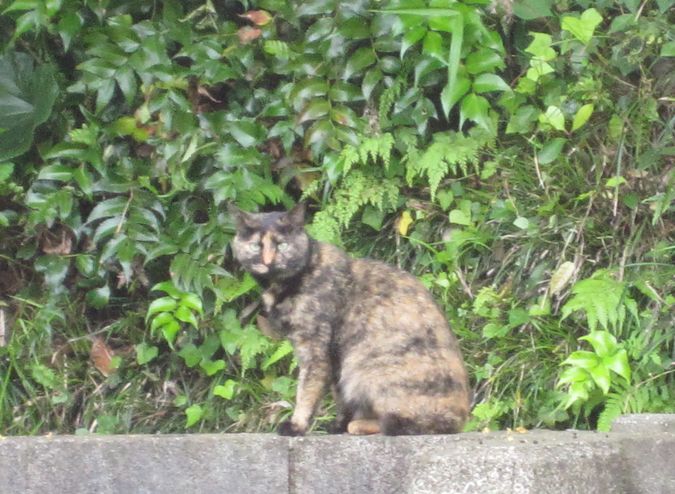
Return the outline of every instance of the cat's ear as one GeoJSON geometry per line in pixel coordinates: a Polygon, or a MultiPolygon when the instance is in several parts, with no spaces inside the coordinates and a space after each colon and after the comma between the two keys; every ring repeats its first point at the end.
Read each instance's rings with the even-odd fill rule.
{"type": "Polygon", "coordinates": [[[243,211],[237,207],[234,203],[228,203],[227,208],[230,215],[234,221],[237,229],[240,231],[246,229],[255,228],[257,224],[253,214],[243,211]]]}
{"type": "Polygon", "coordinates": [[[300,229],[304,227],[305,217],[305,203],[298,203],[290,210],[286,214],[286,216],[290,225],[295,228],[300,229]]]}

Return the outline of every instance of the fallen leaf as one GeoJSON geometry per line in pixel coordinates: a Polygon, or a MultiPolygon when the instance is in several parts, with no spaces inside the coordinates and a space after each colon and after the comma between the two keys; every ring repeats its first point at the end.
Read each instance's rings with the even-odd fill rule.
{"type": "Polygon", "coordinates": [[[105,342],[101,337],[96,336],[92,338],[92,346],[90,352],[90,357],[93,362],[95,367],[107,378],[115,370],[112,364],[112,360],[114,356],[114,352],[105,342]]]}
{"type": "Polygon", "coordinates": [[[410,211],[406,210],[401,215],[396,222],[396,226],[398,231],[400,235],[405,236],[407,235],[409,228],[413,221],[410,211]]]}
{"type": "Polygon", "coordinates": [[[270,13],[264,10],[252,10],[238,16],[247,19],[259,26],[263,26],[269,23],[273,19],[270,13]]]}
{"type": "Polygon", "coordinates": [[[243,26],[237,31],[237,35],[241,43],[246,44],[251,42],[258,38],[262,35],[262,31],[260,29],[248,26],[243,26]]]}
{"type": "Polygon", "coordinates": [[[549,285],[549,291],[552,296],[560,292],[568,283],[571,279],[575,271],[575,266],[573,262],[567,261],[562,263],[552,276],[549,285]]]}
{"type": "Polygon", "coordinates": [[[67,228],[59,225],[54,228],[54,231],[46,230],[42,231],[40,238],[40,242],[41,250],[46,254],[66,255],[71,253],[74,236],[67,228]]]}

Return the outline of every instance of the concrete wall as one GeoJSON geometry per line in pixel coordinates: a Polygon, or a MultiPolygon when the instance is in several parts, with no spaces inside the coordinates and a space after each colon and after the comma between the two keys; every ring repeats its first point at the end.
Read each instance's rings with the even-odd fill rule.
{"type": "Polygon", "coordinates": [[[327,494],[334,493],[434,493],[628,493],[675,494],[675,415],[623,417],[617,422],[614,433],[534,431],[523,433],[470,433],[447,436],[391,437],[313,436],[302,438],[284,438],[269,434],[227,434],[147,436],[96,436],[0,437],[0,494],[98,493],[224,493],[228,494],[287,493],[327,494]]]}

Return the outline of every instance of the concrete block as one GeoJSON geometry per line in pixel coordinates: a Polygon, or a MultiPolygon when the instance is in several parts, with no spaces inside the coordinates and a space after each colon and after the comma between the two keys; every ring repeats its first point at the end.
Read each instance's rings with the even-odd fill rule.
{"type": "Polygon", "coordinates": [[[198,493],[248,494],[252,492],[279,493],[288,492],[288,451],[286,439],[271,435],[238,434],[233,435],[213,435],[122,436],[59,436],[32,438],[24,437],[0,439],[0,492],[22,494],[67,494],[198,493]]]}
{"type": "Polygon", "coordinates": [[[639,433],[653,433],[664,432],[675,433],[675,414],[664,414],[646,413],[644,414],[629,414],[618,417],[612,424],[612,432],[639,433]]]}
{"type": "Polygon", "coordinates": [[[291,445],[291,492],[299,494],[362,493],[376,494],[407,493],[425,494],[460,493],[619,493],[623,493],[622,460],[619,444],[593,433],[567,433],[534,431],[523,434],[513,433],[473,433],[449,436],[387,437],[313,437],[294,439],[291,445]]]}

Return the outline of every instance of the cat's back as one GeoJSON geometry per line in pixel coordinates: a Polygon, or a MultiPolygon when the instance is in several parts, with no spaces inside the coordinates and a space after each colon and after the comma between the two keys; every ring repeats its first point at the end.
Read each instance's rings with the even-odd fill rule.
{"type": "Polygon", "coordinates": [[[443,313],[423,284],[412,275],[392,266],[374,260],[360,259],[351,261],[352,293],[343,325],[337,339],[342,357],[340,385],[347,401],[368,403],[377,416],[398,410],[397,421],[404,420],[419,427],[418,432],[457,432],[468,415],[469,391],[467,375],[457,341],[449,326],[443,313]]]}

